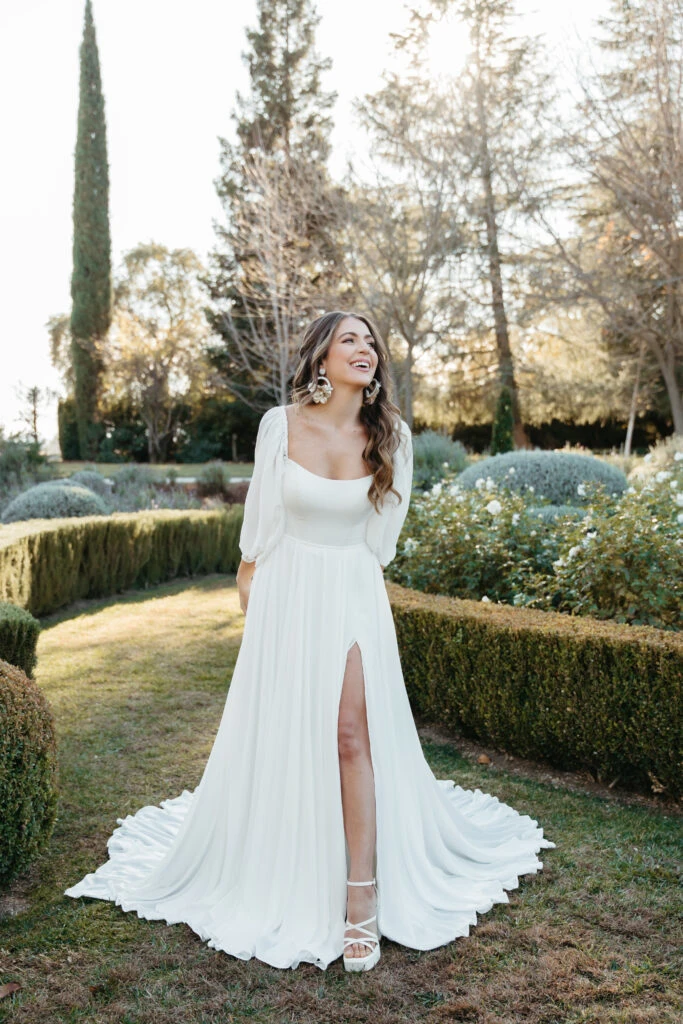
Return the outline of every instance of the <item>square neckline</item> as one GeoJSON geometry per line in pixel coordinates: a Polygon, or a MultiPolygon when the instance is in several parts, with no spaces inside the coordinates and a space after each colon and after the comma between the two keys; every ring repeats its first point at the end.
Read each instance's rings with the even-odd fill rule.
{"type": "Polygon", "coordinates": [[[356,478],[331,478],[312,472],[291,458],[288,453],[289,445],[289,426],[287,410],[286,406],[282,404],[281,408],[284,419],[284,427],[285,457],[286,461],[296,466],[300,469],[317,479],[337,483],[358,482],[368,480],[372,478],[375,474],[369,474],[365,476],[356,478]]]}

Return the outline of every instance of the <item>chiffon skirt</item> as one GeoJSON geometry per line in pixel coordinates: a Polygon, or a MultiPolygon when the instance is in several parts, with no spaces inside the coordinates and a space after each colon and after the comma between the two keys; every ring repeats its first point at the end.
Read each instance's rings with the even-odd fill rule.
{"type": "Polygon", "coordinates": [[[537,851],[554,846],[534,820],[479,789],[467,790],[449,780],[436,780],[424,757],[404,685],[394,624],[381,567],[365,543],[321,544],[286,533],[253,576],[242,642],[214,745],[198,787],[122,819],[107,842],[109,859],[65,893],[109,900],[142,918],[189,925],[211,947],[243,959],[254,957],[277,968],[294,968],[307,961],[323,969],[342,954],[349,860],[342,811],[337,725],[347,651],[356,642],[361,653],[375,790],[378,923],[383,936],[414,949],[429,950],[465,935],[494,904],[509,902],[506,891],[517,888],[519,876],[542,869],[537,851]]]}

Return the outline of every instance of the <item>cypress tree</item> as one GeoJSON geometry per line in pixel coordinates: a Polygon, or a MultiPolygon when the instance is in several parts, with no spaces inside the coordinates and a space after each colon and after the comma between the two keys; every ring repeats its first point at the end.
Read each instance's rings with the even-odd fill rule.
{"type": "Polygon", "coordinates": [[[80,48],[80,81],[77,138],[75,154],[75,182],[73,204],[73,248],[71,333],[80,457],[94,458],[101,430],[97,423],[98,400],[102,370],[102,348],[111,322],[112,306],[111,249],[109,218],[109,175],[107,154],[105,114],[96,37],[90,0],[86,0],[83,38],[80,48]]]}

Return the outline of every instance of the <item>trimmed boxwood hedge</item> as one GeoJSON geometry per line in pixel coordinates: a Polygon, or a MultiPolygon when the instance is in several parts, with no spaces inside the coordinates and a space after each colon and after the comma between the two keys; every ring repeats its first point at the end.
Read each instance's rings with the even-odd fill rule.
{"type": "MultiPolygon", "coordinates": [[[[673,797],[682,795],[681,746],[683,667],[683,635],[674,632],[420,593],[388,582],[406,684],[415,713],[518,755],[545,760],[560,768],[586,768],[599,778],[640,789],[646,787],[673,797]]],[[[16,525],[0,528],[0,596],[41,616],[81,598],[109,595],[132,587],[156,584],[177,576],[236,571],[240,558],[238,543],[244,507],[237,505],[226,511],[162,511],[16,525]]]]}
{"type": "Polygon", "coordinates": [[[236,506],[227,511],[164,510],[62,520],[31,521],[0,528],[0,599],[19,605],[37,616],[46,615],[79,599],[110,595],[130,588],[150,586],[177,577],[236,571],[240,558],[238,543],[243,511],[243,506],[236,506]]]}
{"type": "Polygon", "coordinates": [[[0,602],[0,659],[20,668],[28,677],[32,676],[36,661],[36,647],[41,624],[29,612],[10,603],[0,602]]]}
{"type": "Polygon", "coordinates": [[[32,860],[48,843],[56,819],[58,794],[55,731],[51,709],[41,690],[18,668],[0,660],[0,888],[4,888],[14,876],[24,871],[32,860]]]}
{"type": "Polygon", "coordinates": [[[562,769],[587,769],[600,780],[679,797],[683,792],[683,635],[646,626],[631,626],[549,612],[422,594],[389,582],[387,587],[395,621],[407,690],[415,713],[513,754],[543,760],[562,769]]]}

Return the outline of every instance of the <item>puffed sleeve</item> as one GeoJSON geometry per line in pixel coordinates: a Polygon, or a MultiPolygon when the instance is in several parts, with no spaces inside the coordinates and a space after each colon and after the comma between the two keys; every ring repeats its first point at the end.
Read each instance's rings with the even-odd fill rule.
{"type": "Polygon", "coordinates": [[[239,540],[239,546],[244,562],[256,562],[269,546],[275,535],[277,516],[280,508],[281,430],[280,408],[275,406],[265,412],[260,420],[256,440],[253,472],[245,501],[243,519],[239,540]]]}
{"type": "Polygon", "coordinates": [[[373,511],[368,520],[366,531],[366,542],[378,559],[381,566],[385,567],[395,558],[397,542],[406,517],[410,501],[413,475],[413,454],[411,429],[402,418],[400,424],[400,444],[393,457],[394,473],[394,485],[402,497],[401,502],[392,491],[385,495],[384,504],[380,512],[373,511]]]}

